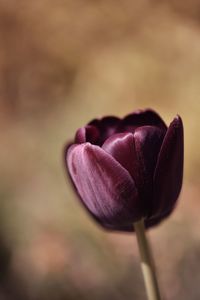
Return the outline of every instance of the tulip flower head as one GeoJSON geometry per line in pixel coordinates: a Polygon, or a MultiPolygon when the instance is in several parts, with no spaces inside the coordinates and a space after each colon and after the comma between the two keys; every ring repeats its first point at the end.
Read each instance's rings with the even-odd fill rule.
{"type": "Polygon", "coordinates": [[[66,148],[65,159],[67,169],[77,193],[82,203],[95,220],[105,228],[113,230],[133,231],[133,223],[143,219],[146,227],[150,227],[157,224],[165,218],[170,215],[174,208],[182,186],[183,170],[183,125],[180,117],[177,115],[168,127],[157,113],[152,110],[148,109],[146,110],[138,110],[126,116],[122,119],[111,116],[93,120],[84,127],[77,130],[73,144],[66,148]]]}

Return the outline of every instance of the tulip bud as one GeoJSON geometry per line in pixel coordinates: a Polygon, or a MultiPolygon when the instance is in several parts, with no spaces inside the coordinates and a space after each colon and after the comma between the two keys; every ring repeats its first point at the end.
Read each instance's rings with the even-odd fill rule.
{"type": "Polygon", "coordinates": [[[157,224],[169,215],[172,211],[175,205],[181,189],[183,174],[183,125],[180,117],[177,115],[168,128],[158,114],[152,110],[139,110],[121,119],[114,117],[106,117],[94,120],[84,127],[79,129],[76,134],[74,144],[67,148],[65,155],[65,160],[68,172],[70,176],[81,201],[85,207],[94,218],[99,223],[105,228],[113,230],[132,231],[134,222],[144,219],[145,226],[149,227],[157,224]]]}

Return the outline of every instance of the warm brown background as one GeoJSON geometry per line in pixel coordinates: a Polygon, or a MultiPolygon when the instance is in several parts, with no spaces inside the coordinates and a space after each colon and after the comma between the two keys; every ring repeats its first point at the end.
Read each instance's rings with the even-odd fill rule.
{"type": "Polygon", "coordinates": [[[74,135],[75,130],[94,117],[110,114],[122,116],[138,108],[151,107],[159,111],[168,124],[177,112],[183,117],[185,128],[185,172],[184,185],[179,204],[171,217],[160,226],[150,231],[150,236],[155,254],[161,289],[165,300],[200,300],[200,225],[199,168],[200,134],[200,0],[172,0],[168,1],[132,0],[35,0],[0,0],[0,127],[1,131],[0,162],[0,300],[84,300],[130,299],[141,300],[145,299],[143,283],[140,271],[138,254],[134,235],[109,234],[99,229],[78,204],[66,179],[62,159],[63,144],[74,135]]]}

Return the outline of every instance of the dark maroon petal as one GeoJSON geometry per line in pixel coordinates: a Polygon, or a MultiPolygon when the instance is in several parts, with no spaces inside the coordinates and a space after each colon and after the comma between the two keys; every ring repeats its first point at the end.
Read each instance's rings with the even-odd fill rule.
{"type": "Polygon", "coordinates": [[[122,133],[116,134],[107,139],[102,146],[102,150],[103,149],[108,153],[114,157],[127,171],[129,171],[130,175],[133,176],[134,168],[135,149],[134,142],[134,138],[132,133],[129,133],[125,132],[127,133],[122,133]]]}
{"type": "Polygon", "coordinates": [[[155,171],[154,178],[154,203],[153,208],[152,215],[159,216],[168,212],[172,211],[180,192],[182,186],[183,172],[183,157],[184,153],[183,136],[183,126],[181,118],[177,116],[170,125],[167,132],[162,145],[159,155],[155,171]]]}
{"type": "Polygon", "coordinates": [[[112,127],[116,125],[120,120],[118,117],[112,116],[107,116],[100,119],[94,119],[88,123],[88,125],[92,125],[98,127],[98,128],[105,127],[112,127]]]}
{"type": "Polygon", "coordinates": [[[120,121],[120,119],[114,116],[108,116],[101,119],[95,119],[91,121],[88,125],[96,126],[95,127],[99,129],[100,135],[100,136],[98,144],[101,145],[102,145],[105,140],[109,137],[116,132],[116,128],[117,128],[120,121]]]}
{"type": "Polygon", "coordinates": [[[93,144],[95,144],[99,138],[99,131],[96,127],[91,125],[88,125],[84,127],[78,129],[75,136],[75,143],[79,144],[87,142],[89,142],[93,144]]]}
{"type": "MultiPolygon", "coordinates": [[[[144,221],[145,228],[148,229],[149,229],[158,225],[166,219],[171,213],[171,211],[169,211],[164,214],[159,216],[160,217],[149,218],[151,219],[147,218],[144,221]]],[[[117,225],[101,224],[99,221],[99,224],[108,230],[112,231],[127,232],[133,232],[135,231],[134,226],[133,224],[123,225],[125,226],[121,225],[122,226],[117,225]]]]}
{"type": "Polygon", "coordinates": [[[145,225],[146,229],[150,228],[154,226],[157,226],[159,224],[168,217],[169,217],[170,213],[171,215],[171,209],[170,211],[166,211],[164,214],[160,214],[159,216],[151,218],[147,218],[145,221],[145,225]]]}
{"type": "Polygon", "coordinates": [[[123,225],[119,226],[121,225],[115,225],[103,224],[99,224],[104,228],[111,231],[126,232],[132,232],[134,231],[134,227],[133,224],[123,225]]]}
{"type": "MultiPolygon", "coordinates": [[[[144,220],[145,228],[148,229],[149,229],[158,225],[168,217],[171,213],[171,211],[169,211],[164,214],[163,214],[158,217],[151,218],[147,218],[144,220]]],[[[101,224],[101,223],[99,224],[108,230],[113,231],[130,232],[135,232],[133,224],[130,224],[122,226],[113,225],[101,224]]]]}
{"type": "Polygon", "coordinates": [[[125,225],[133,222],[141,217],[141,213],[138,208],[139,202],[137,191],[133,180],[127,170],[126,170],[111,156],[98,146],[91,145],[90,143],[85,143],[87,144],[74,145],[69,148],[67,155],[67,161],[69,172],[76,187],[85,205],[94,216],[96,218],[103,224],[120,225],[125,225]]]}
{"type": "Polygon", "coordinates": [[[138,110],[124,117],[124,119],[122,119],[119,125],[119,128],[120,126],[121,130],[125,131],[125,130],[133,132],[136,127],[148,125],[155,126],[160,128],[166,132],[167,128],[166,124],[164,122],[160,116],[154,111],[150,109],[145,109],[147,110],[138,110]]]}
{"type": "MultiPolygon", "coordinates": [[[[133,224],[123,225],[118,225],[100,224],[102,223],[97,221],[98,223],[106,229],[111,231],[126,232],[134,232],[135,230],[133,224]]],[[[144,220],[145,228],[148,229],[149,229],[158,225],[168,217],[171,213],[171,211],[169,211],[164,214],[159,216],[160,217],[149,218],[151,219],[147,218],[144,220]]]]}
{"type": "Polygon", "coordinates": [[[164,136],[163,131],[157,127],[153,126],[143,126],[136,129],[134,134],[135,144],[135,153],[136,153],[134,174],[133,176],[140,194],[140,197],[145,214],[148,214],[151,208],[153,197],[153,177],[158,155],[164,136]]]}

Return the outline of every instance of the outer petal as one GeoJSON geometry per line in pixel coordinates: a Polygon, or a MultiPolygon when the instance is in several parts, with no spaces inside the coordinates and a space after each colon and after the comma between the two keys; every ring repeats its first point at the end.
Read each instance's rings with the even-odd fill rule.
{"type": "Polygon", "coordinates": [[[130,174],[133,178],[134,170],[135,154],[134,137],[132,133],[129,133],[125,132],[127,133],[122,133],[116,134],[107,139],[102,146],[102,147],[105,151],[113,156],[130,174]]]}
{"type": "Polygon", "coordinates": [[[139,209],[139,201],[137,191],[133,180],[127,171],[113,158],[102,149],[100,147],[91,145],[89,142],[85,144],[77,145],[72,146],[68,151],[67,157],[67,161],[69,172],[81,198],[87,208],[94,216],[97,219],[103,224],[118,225],[124,225],[129,224],[137,220],[141,217],[141,213],[139,209]]]}
{"type": "MultiPolygon", "coordinates": [[[[144,221],[145,227],[146,229],[150,229],[152,227],[156,226],[162,222],[163,220],[169,216],[171,212],[168,212],[164,214],[159,216],[160,217],[150,218],[151,219],[146,218],[144,221]]],[[[103,227],[107,229],[107,230],[114,231],[128,232],[132,232],[135,231],[134,228],[133,224],[126,225],[122,226],[103,224],[103,227]]]]}
{"type": "Polygon", "coordinates": [[[88,142],[95,144],[98,141],[99,137],[99,133],[98,129],[95,126],[89,125],[86,126],[78,129],[75,136],[75,143],[79,143],[77,144],[88,142]]]}
{"type": "Polygon", "coordinates": [[[134,227],[133,224],[125,225],[120,225],[122,226],[117,225],[101,224],[102,226],[108,230],[112,231],[125,232],[132,232],[134,231],[134,227]]]}
{"type": "Polygon", "coordinates": [[[120,125],[121,129],[133,132],[136,127],[148,125],[155,126],[160,128],[166,132],[167,128],[166,124],[164,122],[160,116],[154,111],[150,109],[145,109],[147,110],[138,110],[124,117],[120,123],[120,125]]]}
{"type": "MultiPolygon", "coordinates": [[[[144,221],[145,227],[146,229],[150,229],[150,228],[158,225],[159,224],[170,215],[171,212],[168,212],[164,214],[159,216],[160,217],[150,218],[151,219],[146,218],[144,221]]],[[[112,225],[104,224],[103,227],[109,230],[114,231],[128,232],[132,232],[135,231],[134,228],[133,224],[132,224],[121,226],[112,225]]]]}
{"type": "Polygon", "coordinates": [[[136,129],[134,134],[136,159],[134,174],[134,178],[137,186],[139,190],[141,200],[145,216],[148,215],[151,210],[153,199],[153,177],[156,164],[161,145],[164,137],[163,131],[159,128],[154,126],[143,126],[136,129]]]}
{"type": "Polygon", "coordinates": [[[94,126],[98,129],[100,133],[100,137],[97,144],[102,145],[105,140],[113,134],[115,133],[117,128],[120,121],[120,119],[114,116],[108,116],[101,119],[95,119],[91,121],[88,125],[90,125],[94,126]]]}
{"type": "Polygon", "coordinates": [[[165,212],[165,213],[153,218],[148,219],[148,217],[145,221],[145,226],[147,230],[149,228],[155,226],[159,224],[171,214],[171,211],[167,211],[169,212],[165,212]]]}
{"type": "Polygon", "coordinates": [[[159,155],[154,175],[154,202],[153,211],[150,213],[154,216],[159,216],[164,214],[168,214],[171,210],[172,211],[180,192],[182,186],[183,172],[183,158],[184,154],[183,133],[183,126],[181,118],[177,116],[170,125],[167,132],[162,145],[159,155]]]}

